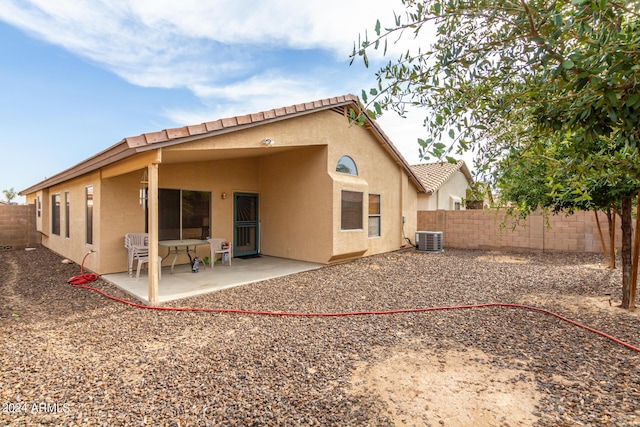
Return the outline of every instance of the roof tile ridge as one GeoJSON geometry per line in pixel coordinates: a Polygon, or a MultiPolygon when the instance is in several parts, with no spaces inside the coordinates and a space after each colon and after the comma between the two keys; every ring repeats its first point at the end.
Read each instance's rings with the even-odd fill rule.
{"type": "Polygon", "coordinates": [[[253,113],[221,118],[215,120],[194,124],[164,129],[159,131],[147,132],[134,136],[124,138],[128,145],[133,148],[158,143],[189,136],[201,135],[201,134],[248,124],[257,123],[270,119],[313,110],[322,108],[345,102],[358,102],[358,98],[353,93],[340,96],[320,99],[313,101],[295,104],[287,106],[274,108],[253,113]]]}

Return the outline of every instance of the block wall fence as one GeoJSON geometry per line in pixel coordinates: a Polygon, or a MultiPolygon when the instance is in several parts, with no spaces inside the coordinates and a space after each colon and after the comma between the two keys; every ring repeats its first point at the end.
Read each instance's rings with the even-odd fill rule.
{"type": "MultiPolygon", "coordinates": [[[[601,245],[596,220],[593,212],[580,212],[567,216],[565,214],[549,215],[547,224],[542,212],[535,212],[513,229],[514,220],[505,216],[505,210],[470,210],[450,211],[441,210],[437,211],[419,211],[417,223],[419,231],[443,231],[443,248],[450,248],[513,251],[521,251],[550,252],[554,251],[602,253],[601,245]]],[[[600,224],[608,249],[608,223],[605,213],[598,213],[600,224]]],[[[620,220],[619,215],[616,219],[616,248],[621,248],[621,237],[620,220]]]]}
{"type": "MultiPolygon", "coordinates": [[[[593,212],[577,212],[569,217],[562,214],[549,216],[549,227],[541,212],[535,212],[513,229],[514,220],[506,217],[503,210],[472,210],[450,211],[440,210],[438,211],[417,211],[417,225],[419,231],[443,231],[443,248],[474,249],[510,251],[546,251],[583,252],[600,253],[601,249],[597,226],[593,212]]],[[[41,235],[36,230],[35,205],[0,205],[0,250],[15,250],[41,245],[41,235]]],[[[600,224],[608,246],[608,224],[606,215],[598,213],[600,224]]],[[[621,238],[620,221],[619,216],[616,220],[616,248],[621,248],[621,238]]]]}
{"type": "Polygon", "coordinates": [[[0,251],[24,249],[24,248],[36,246],[41,244],[41,237],[40,233],[36,231],[36,212],[35,204],[25,205],[8,205],[0,204],[0,251]]]}

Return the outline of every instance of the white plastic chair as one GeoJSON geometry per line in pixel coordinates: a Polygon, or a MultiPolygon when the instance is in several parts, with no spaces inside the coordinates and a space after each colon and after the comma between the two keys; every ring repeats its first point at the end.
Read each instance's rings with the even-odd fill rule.
{"type": "Polygon", "coordinates": [[[221,262],[224,262],[225,254],[226,254],[228,261],[228,265],[231,266],[231,260],[232,246],[230,243],[227,248],[222,248],[223,243],[228,241],[224,238],[210,238],[206,240],[209,242],[211,251],[210,262],[211,267],[213,270],[214,266],[216,257],[219,253],[221,256],[221,262]]]}
{"type": "MultiPolygon", "coordinates": [[[[136,279],[139,279],[140,273],[141,268],[142,264],[147,264],[147,269],[148,271],[149,259],[149,253],[148,246],[144,247],[137,247],[135,252],[135,256],[138,262],[137,263],[136,279]]],[[[159,279],[161,279],[162,257],[158,255],[158,271],[159,279]]]]}
{"type": "Polygon", "coordinates": [[[125,236],[125,240],[124,245],[128,252],[128,272],[130,276],[132,275],[133,261],[139,258],[139,254],[143,254],[148,257],[148,233],[127,233],[125,236]]]}

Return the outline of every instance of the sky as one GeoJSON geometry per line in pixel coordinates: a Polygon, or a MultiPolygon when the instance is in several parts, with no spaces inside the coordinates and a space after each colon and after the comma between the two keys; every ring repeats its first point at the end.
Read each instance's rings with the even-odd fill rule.
{"type": "MultiPolygon", "coordinates": [[[[354,41],[367,30],[372,34],[377,18],[383,26],[393,24],[394,11],[399,14],[404,10],[400,0],[325,0],[321,2],[292,0],[72,0],[1,0],[0,5],[0,136],[1,143],[0,191],[13,188],[18,192],[78,163],[130,136],[267,110],[351,93],[357,95],[375,85],[375,72],[380,64],[393,58],[408,46],[391,46],[387,59],[373,54],[369,70],[358,60],[349,64],[354,41]]],[[[386,113],[377,121],[410,164],[419,163],[417,138],[427,138],[422,127],[423,112],[412,111],[403,119],[392,112],[386,113]]]]}

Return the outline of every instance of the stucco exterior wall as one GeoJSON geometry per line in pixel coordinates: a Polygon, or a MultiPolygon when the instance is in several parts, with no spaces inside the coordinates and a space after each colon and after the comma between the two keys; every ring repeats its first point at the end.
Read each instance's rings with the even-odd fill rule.
{"type": "Polygon", "coordinates": [[[287,151],[262,158],[260,170],[261,219],[261,252],[267,255],[323,263],[330,259],[332,248],[332,215],[331,211],[332,201],[332,183],[326,168],[327,146],[316,146],[287,151]]]}
{"type": "Polygon", "coordinates": [[[124,237],[126,233],[145,232],[145,211],[140,204],[139,193],[143,170],[102,180],[102,204],[103,208],[100,214],[100,220],[104,231],[103,238],[100,242],[101,275],[107,272],[127,271],[127,251],[124,246],[124,237]]]}
{"type": "MultiPolygon", "coordinates": [[[[233,192],[246,192],[259,193],[259,159],[255,158],[242,159],[184,163],[159,165],[159,188],[176,189],[211,192],[211,210],[210,237],[222,237],[232,241],[233,231],[233,192]],[[222,192],[227,194],[226,200],[221,198],[222,192]]],[[[124,175],[104,180],[103,197],[105,201],[102,213],[103,225],[109,231],[101,245],[108,249],[103,256],[102,272],[116,272],[126,270],[127,252],[124,247],[124,235],[129,232],[145,232],[145,211],[139,203],[140,181],[143,175],[143,169],[124,175]]],[[[209,248],[205,246],[198,246],[197,256],[204,257],[209,255],[209,248]]],[[[189,261],[186,256],[179,256],[178,263],[189,261]]],[[[173,257],[169,257],[163,264],[169,266],[173,257]]],[[[160,256],[166,255],[165,248],[160,248],[160,256]]]]}
{"type": "MultiPolygon", "coordinates": [[[[255,193],[259,195],[260,252],[267,255],[324,263],[399,249],[404,245],[403,233],[411,237],[416,230],[417,191],[400,164],[392,158],[374,134],[364,127],[350,126],[344,116],[333,111],[328,110],[163,148],[157,151],[138,154],[94,172],[49,188],[28,197],[42,196],[42,213],[38,226],[43,235],[43,245],[79,263],[90,248],[99,253],[87,259],[86,267],[100,274],[126,271],[127,252],[124,246],[124,235],[129,232],[143,232],[145,228],[145,211],[139,203],[140,182],[147,163],[158,162],[158,187],[211,192],[211,214],[210,235],[233,241],[234,227],[233,221],[234,193],[255,193]],[[344,189],[363,192],[363,230],[341,231],[341,193],[344,189]],[[50,235],[50,195],[59,192],[63,204],[65,191],[71,192],[71,238],[64,238],[64,206],[61,206],[61,236],[50,235]],[[381,198],[381,237],[368,238],[368,194],[379,194],[381,198]],[[94,245],[85,245],[85,189],[89,184],[94,186],[94,245]],[[358,177],[335,172],[338,159],[344,155],[352,156],[358,167],[358,177]],[[268,149],[263,143],[264,138],[272,138],[276,143],[268,149]]],[[[208,246],[199,246],[198,255],[202,257],[209,255],[208,246]]],[[[187,257],[180,257],[179,262],[187,262],[187,257]]],[[[159,255],[166,255],[162,247],[159,255]]]]}
{"type": "Polygon", "coordinates": [[[351,253],[358,257],[361,250],[366,256],[397,249],[404,245],[402,216],[410,222],[404,227],[409,228],[416,215],[417,194],[414,185],[404,186],[408,179],[401,166],[389,155],[384,147],[363,127],[351,126],[340,118],[333,128],[337,134],[334,138],[340,142],[329,145],[328,168],[334,181],[333,197],[334,203],[334,258],[338,259],[351,253]],[[342,190],[359,191],[364,193],[363,220],[364,230],[341,230],[341,212],[340,207],[342,190]],[[381,236],[368,238],[368,194],[381,195],[381,236]],[[358,169],[358,177],[335,172],[338,160],[346,154],[353,159],[358,169]]]}
{"type": "Polygon", "coordinates": [[[418,199],[418,210],[422,211],[437,210],[455,210],[452,201],[452,196],[461,203],[461,210],[465,209],[463,201],[466,197],[466,191],[469,187],[469,183],[463,173],[458,170],[454,175],[437,190],[434,194],[428,195],[420,195],[418,199]]]}
{"type": "Polygon", "coordinates": [[[402,216],[401,221],[403,221],[402,228],[402,245],[415,244],[414,239],[415,234],[418,229],[417,219],[418,194],[416,188],[410,181],[408,176],[404,175],[402,179],[402,216]]]}
{"type": "MultiPolygon", "coordinates": [[[[99,172],[94,172],[52,187],[37,194],[41,196],[42,204],[41,216],[38,220],[42,237],[42,245],[61,255],[65,256],[77,263],[81,263],[83,257],[91,250],[102,252],[100,245],[101,237],[99,216],[101,203],[100,198],[100,191],[101,185],[99,172]],[[94,191],[93,200],[94,219],[93,224],[93,244],[86,244],[86,198],[85,194],[87,186],[93,186],[94,191]],[[60,235],[52,234],[52,222],[51,197],[55,194],[60,194],[60,235]],[[65,195],[68,191],[70,200],[69,207],[70,211],[69,238],[65,236],[66,221],[65,208],[65,195]]],[[[85,268],[97,272],[101,271],[101,256],[88,256],[85,263],[85,268]]]]}

